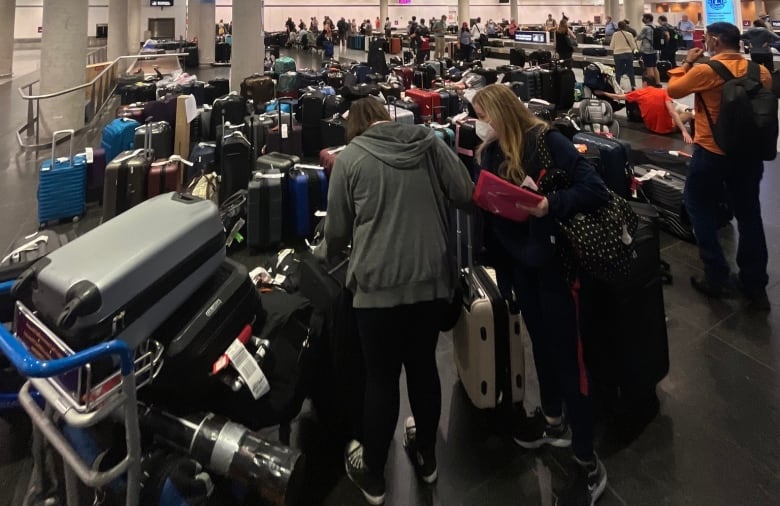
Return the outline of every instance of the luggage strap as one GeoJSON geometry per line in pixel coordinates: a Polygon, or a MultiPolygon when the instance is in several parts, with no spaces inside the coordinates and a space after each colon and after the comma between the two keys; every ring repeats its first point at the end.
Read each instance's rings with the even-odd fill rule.
{"type": "Polygon", "coordinates": [[[20,246],[12,251],[7,255],[0,260],[0,264],[4,264],[10,259],[16,257],[23,252],[34,251],[38,249],[41,244],[48,244],[48,236],[44,235],[40,235],[29,241],[20,246]]]}

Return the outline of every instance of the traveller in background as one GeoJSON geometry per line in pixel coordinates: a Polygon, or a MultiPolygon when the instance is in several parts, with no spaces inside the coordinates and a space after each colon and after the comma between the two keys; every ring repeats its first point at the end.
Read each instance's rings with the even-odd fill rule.
{"type": "Polygon", "coordinates": [[[379,16],[377,16],[375,20],[375,30],[378,32],[381,28],[382,26],[381,21],[379,16]]]}
{"type": "Polygon", "coordinates": [[[350,28],[351,33],[354,34],[358,34],[358,28],[356,23],[356,19],[353,18],[351,21],[350,28]]]}
{"type": "Polygon", "coordinates": [[[693,141],[685,125],[694,117],[692,110],[683,104],[675,103],[662,86],[650,76],[643,76],[644,87],[624,94],[595,91],[594,94],[607,97],[617,101],[624,101],[637,104],[641,113],[644,124],[648,130],[656,134],[665,135],[681,131],[684,142],[690,145],[693,141]]]}
{"type": "Polygon", "coordinates": [[[656,82],[660,82],[660,75],[657,68],[658,53],[653,44],[654,31],[653,22],[654,18],[652,14],[644,14],[642,18],[643,26],[641,32],[637,35],[636,39],[641,55],[642,60],[645,70],[644,74],[654,77],[656,82]]]}
{"type": "Polygon", "coordinates": [[[364,26],[364,33],[365,35],[370,37],[372,35],[373,31],[372,24],[370,20],[371,19],[366,19],[363,26],[364,26]]]}
{"type": "Polygon", "coordinates": [[[463,61],[472,61],[472,43],[471,32],[468,26],[468,23],[464,21],[462,24],[461,29],[458,35],[458,48],[460,52],[461,57],[463,61]]]}
{"type": "Polygon", "coordinates": [[[632,91],[636,88],[634,69],[634,54],[638,52],[638,48],[635,39],[626,30],[625,22],[622,21],[617,24],[617,30],[612,35],[610,46],[613,52],[613,56],[615,64],[615,77],[618,83],[621,83],[621,79],[624,75],[628,76],[632,91]]]}
{"type": "Polygon", "coordinates": [[[347,146],[337,157],[330,179],[324,246],[315,253],[321,256],[341,251],[352,244],[346,284],[354,295],[353,304],[366,371],[362,442],[352,440],[347,446],[344,457],[347,474],[371,504],[382,504],[385,493],[384,469],[399,415],[399,379],[402,365],[405,371],[412,416],[405,421],[404,445],[419,478],[427,484],[437,480],[435,447],[441,408],[441,390],[436,361],[436,346],[440,328],[446,318],[448,305],[454,294],[455,272],[444,259],[449,258],[449,210],[452,205],[463,208],[471,205],[473,186],[468,171],[452,150],[429,129],[393,122],[382,102],[369,98],[355,101],[350,108],[346,129],[347,146]]]}
{"type": "Polygon", "coordinates": [[[512,39],[514,39],[515,34],[518,29],[518,25],[514,19],[512,19],[506,30],[507,35],[512,39]]]}
{"type": "Polygon", "coordinates": [[[664,35],[664,42],[661,50],[660,51],[660,59],[671,63],[671,68],[675,68],[677,66],[676,57],[676,53],[678,46],[678,34],[675,28],[669,24],[666,16],[662,15],[658,17],[659,27],[662,31],[664,35]]]}
{"type": "Polygon", "coordinates": [[[572,66],[572,56],[574,48],[577,46],[576,37],[572,31],[568,26],[568,22],[565,20],[561,20],[558,25],[556,32],[555,43],[556,51],[560,60],[564,60],[566,66],[572,66]]]}
{"type": "Polygon", "coordinates": [[[683,39],[686,49],[690,49],[693,47],[693,43],[695,28],[695,24],[691,22],[686,14],[683,14],[677,26],[678,30],[682,33],[683,39]]]}
{"type": "Polygon", "coordinates": [[[552,45],[554,43],[555,31],[557,28],[557,23],[550,12],[547,19],[544,24],[545,28],[549,35],[549,41],[552,45]]]}
{"type": "Polygon", "coordinates": [[[613,34],[618,30],[618,24],[613,21],[611,16],[607,15],[606,17],[605,32],[605,36],[604,45],[609,45],[611,42],[613,34]]]}
{"type": "Polygon", "coordinates": [[[333,58],[334,52],[334,43],[331,23],[327,21],[323,23],[323,29],[320,33],[317,39],[316,46],[323,49],[323,56],[328,59],[333,58]]]}
{"type": "Polygon", "coordinates": [[[630,33],[632,34],[632,36],[636,38],[637,34],[636,30],[631,27],[630,24],[630,20],[626,19],[625,18],[624,22],[626,26],[625,30],[630,33]]]}
{"type": "Polygon", "coordinates": [[[417,41],[418,49],[416,55],[416,61],[419,65],[430,58],[430,32],[425,23],[425,19],[422,18],[418,27],[415,40],[417,41]]]}
{"type": "MultiPolygon", "coordinates": [[[[717,125],[722,97],[723,81],[709,65],[693,65],[702,57],[705,50],[710,53],[710,60],[721,62],[736,78],[747,74],[748,62],[740,53],[741,31],[733,24],[718,21],[708,26],[705,35],[705,49],[693,48],[689,50],[683,65],[669,72],[670,79],[667,91],[672,98],[680,98],[696,93],[694,151],[688,170],[683,198],[694,232],[705,271],[704,277],[691,277],[691,285],[700,293],[715,298],[734,296],[739,285],[749,301],[748,309],[768,312],[771,308],[766,292],[768,254],[762,218],[759,192],[764,166],[760,158],[756,160],[730,157],[717,145],[709,122],[717,125]],[[737,221],[739,234],[736,261],[739,268],[738,281],[733,278],[718,238],[718,216],[717,207],[724,185],[728,192],[737,221]],[[704,107],[711,114],[708,118],[704,107]]],[[[759,66],[761,84],[771,90],[772,78],[770,73],[764,66],[759,66]]]]}
{"type": "Polygon", "coordinates": [[[288,17],[288,18],[285,24],[288,34],[290,33],[294,33],[296,31],[296,27],[294,22],[291,17],[288,17]]]}
{"type": "Polygon", "coordinates": [[[498,31],[498,27],[496,23],[491,19],[487,22],[486,29],[486,33],[488,37],[496,35],[498,31]]]}
{"type": "Polygon", "coordinates": [[[306,28],[306,24],[304,22],[302,18],[299,19],[299,24],[298,26],[299,30],[303,30],[306,28]]]}
{"type": "Polygon", "coordinates": [[[586,29],[585,33],[588,35],[593,35],[594,31],[594,25],[592,21],[588,21],[586,25],[586,29]]]}
{"type": "Polygon", "coordinates": [[[217,25],[217,35],[220,36],[224,36],[226,33],[226,29],[225,24],[223,19],[220,19],[217,25]]]}
{"type": "Polygon", "coordinates": [[[484,26],[481,22],[481,17],[477,17],[475,22],[471,28],[472,41],[481,41],[484,36],[485,40],[487,37],[484,26]]]}
{"type": "Polygon", "coordinates": [[[385,21],[384,30],[386,39],[390,39],[392,32],[392,25],[391,21],[389,17],[387,17],[385,21]]]}
{"type": "Polygon", "coordinates": [[[410,42],[410,49],[413,53],[417,53],[419,41],[417,34],[418,28],[418,24],[416,16],[412,16],[411,21],[408,27],[408,34],[410,42]]]}
{"type": "Polygon", "coordinates": [[[318,21],[316,17],[311,17],[310,26],[310,31],[313,33],[318,33],[319,29],[319,25],[318,21]]]}
{"type": "Polygon", "coordinates": [[[742,34],[742,39],[750,43],[750,50],[751,60],[765,66],[770,72],[774,71],[774,66],[773,55],[770,45],[775,42],[780,41],[780,37],[767,27],[764,21],[758,19],[753,22],[753,27],[742,34]]]}
{"type": "Polygon", "coordinates": [[[447,19],[446,15],[442,15],[440,19],[433,24],[433,32],[435,43],[435,47],[434,58],[437,60],[446,56],[445,43],[445,36],[447,32],[447,19]]]}
{"type": "Polygon", "coordinates": [[[485,244],[495,265],[498,284],[503,296],[518,307],[531,337],[540,390],[542,407],[533,418],[521,419],[513,431],[513,441],[524,448],[538,448],[545,444],[557,447],[573,447],[577,472],[563,493],[558,495],[558,505],[592,505],[605,490],[607,479],[606,469],[593,450],[594,428],[593,411],[588,382],[579,342],[576,293],[556,252],[554,220],[597,209],[610,199],[610,195],[592,165],[583,158],[568,139],[531,113],[505,85],[493,84],[478,91],[471,102],[478,117],[477,132],[483,141],[475,155],[480,167],[519,186],[538,180],[542,169],[561,169],[573,184],[566,190],[547,195],[535,208],[523,208],[531,215],[527,222],[518,223],[484,211],[485,244]],[[552,167],[541,153],[543,144],[551,156],[552,167]]]}
{"type": "Polygon", "coordinates": [[[346,41],[349,34],[349,23],[342,16],[337,23],[338,34],[339,42],[339,46],[346,46],[346,41]]]}

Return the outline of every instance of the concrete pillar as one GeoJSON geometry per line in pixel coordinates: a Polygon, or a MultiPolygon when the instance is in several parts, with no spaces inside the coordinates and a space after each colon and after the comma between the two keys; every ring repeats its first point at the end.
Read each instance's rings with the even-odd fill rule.
{"type": "MultiPolygon", "coordinates": [[[[605,0],[605,14],[610,15],[615,23],[623,19],[624,19],[621,13],[621,9],[620,7],[619,0],[605,0]]],[[[636,22],[632,20],[632,25],[636,22]]]]}
{"type": "MultiPolygon", "coordinates": [[[[84,83],[87,49],[87,26],[88,0],[43,0],[43,30],[41,46],[41,64],[40,94],[55,93],[84,83]]],[[[83,128],[85,117],[85,94],[81,92],[74,92],[55,98],[41,101],[40,106],[41,132],[46,136],[56,130],[83,128]]]]}
{"type": "Polygon", "coordinates": [[[12,76],[13,71],[14,36],[15,14],[15,0],[0,0],[0,78],[12,76]]]}
{"type": "Polygon", "coordinates": [[[514,20],[518,23],[520,22],[518,18],[519,14],[518,9],[518,0],[510,0],[510,21],[514,20]]]}
{"type": "Polygon", "coordinates": [[[108,34],[108,41],[107,48],[108,60],[112,61],[121,56],[128,54],[128,41],[129,37],[128,30],[128,20],[127,16],[128,10],[128,0],[110,0],[109,5],[108,34]]]}
{"type": "Polygon", "coordinates": [[[385,21],[388,16],[389,9],[388,4],[388,0],[380,0],[380,14],[379,14],[381,22],[380,30],[384,33],[384,27],[385,21]]]}
{"type": "Polygon", "coordinates": [[[200,42],[201,24],[201,9],[199,0],[188,0],[187,5],[187,22],[185,36],[186,40],[192,40],[196,37],[200,42]]]}
{"type": "Polygon", "coordinates": [[[643,28],[642,17],[644,13],[644,0],[624,0],[623,8],[624,12],[623,18],[630,20],[630,26],[638,32],[643,28]]]}
{"type": "Polygon", "coordinates": [[[264,67],[264,53],[263,18],[262,14],[264,2],[260,0],[233,0],[232,8],[233,30],[233,52],[231,58],[231,70],[230,74],[231,90],[240,91],[240,84],[244,78],[258,72],[262,74],[264,67]]]}
{"type": "Polygon", "coordinates": [[[132,55],[138,54],[140,50],[140,44],[142,35],[141,20],[141,0],[127,0],[127,54],[132,55]]]}
{"type": "MultiPolygon", "coordinates": [[[[200,20],[199,51],[200,65],[210,65],[215,62],[215,27],[216,23],[215,0],[195,0],[200,2],[200,20]]],[[[237,20],[234,17],[233,21],[235,26],[237,20]]]]}
{"type": "MultiPolygon", "coordinates": [[[[780,1],[774,1],[766,0],[764,3],[766,12],[771,18],[776,20],[780,19],[780,1]]],[[[760,11],[757,7],[757,13],[760,14],[760,11]]]]}
{"type": "Polygon", "coordinates": [[[460,27],[464,21],[470,26],[470,17],[469,0],[458,0],[458,26],[460,27]]]}

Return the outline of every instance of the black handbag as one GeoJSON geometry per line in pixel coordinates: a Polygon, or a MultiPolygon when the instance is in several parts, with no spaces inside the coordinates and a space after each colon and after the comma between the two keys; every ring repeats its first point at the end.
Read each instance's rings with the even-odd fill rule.
{"type": "MultiPolygon", "coordinates": [[[[593,211],[579,213],[569,218],[555,220],[560,232],[566,243],[560,250],[566,271],[571,272],[570,263],[584,273],[596,279],[612,284],[624,283],[630,275],[636,257],[633,239],[638,226],[638,218],[627,201],[608,189],[611,197],[609,201],[593,211]]],[[[571,183],[566,172],[556,169],[546,171],[537,183],[543,195],[570,187],[571,183]]],[[[547,132],[543,132],[538,144],[541,161],[544,167],[554,167],[551,154],[544,138],[547,132]]]]}

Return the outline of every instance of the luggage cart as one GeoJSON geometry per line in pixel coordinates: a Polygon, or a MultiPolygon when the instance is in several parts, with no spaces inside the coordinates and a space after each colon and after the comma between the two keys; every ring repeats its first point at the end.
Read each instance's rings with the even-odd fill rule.
{"type": "MultiPolygon", "coordinates": [[[[75,506],[79,503],[77,478],[90,488],[99,489],[126,473],[126,505],[135,506],[139,504],[141,473],[141,452],[136,389],[150,382],[161,366],[162,346],[149,339],[133,351],[125,341],[115,340],[100,343],[75,353],[38,319],[34,313],[18,301],[15,308],[13,332],[0,324],[0,350],[26,379],[18,395],[18,401],[34,423],[33,458],[36,471],[31,477],[31,487],[40,489],[43,481],[43,463],[44,447],[47,442],[61,455],[64,464],[66,505],[75,506]],[[112,468],[102,472],[92,469],[79,455],[58,426],[59,422],[78,428],[88,428],[112,416],[124,423],[127,453],[123,460],[112,468]],[[94,376],[91,364],[105,358],[114,359],[112,363],[118,363],[118,369],[107,376],[94,376]],[[40,400],[36,401],[34,390],[40,394],[40,400]]],[[[0,283],[0,293],[11,291],[14,282],[0,283]]]]}

